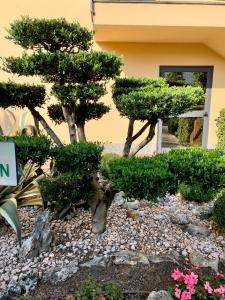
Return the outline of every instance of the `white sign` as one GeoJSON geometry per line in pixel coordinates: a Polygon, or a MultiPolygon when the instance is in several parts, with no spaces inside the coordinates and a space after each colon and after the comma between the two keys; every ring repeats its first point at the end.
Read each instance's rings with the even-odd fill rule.
{"type": "Polygon", "coordinates": [[[17,175],[17,168],[15,143],[11,142],[0,142],[0,186],[17,186],[18,182],[17,175]]]}

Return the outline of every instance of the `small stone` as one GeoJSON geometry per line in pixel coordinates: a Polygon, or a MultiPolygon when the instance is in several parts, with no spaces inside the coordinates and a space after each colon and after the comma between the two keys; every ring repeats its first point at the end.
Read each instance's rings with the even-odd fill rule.
{"type": "Polygon", "coordinates": [[[187,225],[189,222],[189,220],[187,216],[186,215],[186,214],[178,212],[179,213],[175,213],[175,215],[172,215],[171,218],[172,223],[180,225],[187,225]]]}
{"type": "Polygon", "coordinates": [[[126,202],[124,203],[124,207],[127,209],[131,209],[135,210],[139,209],[140,205],[140,202],[137,200],[136,200],[132,202],[126,202]]]}
{"type": "Polygon", "coordinates": [[[127,210],[127,217],[132,219],[136,221],[140,217],[139,212],[133,209],[129,208],[127,210]]]}
{"type": "Polygon", "coordinates": [[[160,291],[154,291],[150,293],[147,299],[148,300],[173,300],[172,296],[166,291],[162,290],[160,291]]]}

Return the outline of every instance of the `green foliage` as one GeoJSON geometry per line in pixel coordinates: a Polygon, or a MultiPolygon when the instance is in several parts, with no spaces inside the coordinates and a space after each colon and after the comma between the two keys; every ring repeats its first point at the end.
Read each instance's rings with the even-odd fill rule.
{"type": "MultiPolygon", "coordinates": [[[[111,109],[103,103],[99,102],[100,103],[91,103],[81,104],[77,105],[76,109],[75,122],[77,124],[82,124],[83,121],[87,121],[95,119],[99,119],[111,109]]],[[[58,124],[65,122],[61,105],[59,104],[54,104],[48,107],[48,114],[51,120],[58,124]]]]}
{"type": "Polygon", "coordinates": [[[113,99],[117,108],[122,116],[126,116],[129,118],[133,118],[141,121],[154,119],[156,120],[160,118],[163,119],[169,116],[176,116],[189,110],[202,101],[205,97],[203,89],[199,87],[193,87],[189,86],[183,87],[170,87],[164,78],[156,79],[137,78],[127,79],[122,79],[116,80],[113,90],[113,99]],[[130,89],[125,87],[130,85],[130,89]]]}
{"type": "Polygon", "coordinates": [[[213,214],[215,222],[224,230],[225,230],[225,195],[224,190],[218,197],[218,198],[215,203],[214,208],[213,214]]]}
{"type": "Polygon", "coordinates": [[[181,183],[179,186],[179,191],[180,193],[186,200],[200,202],[207,202],[211,200],[215,197],[216,193],[214,188],[210,188],[210,187],[204,190],[202,188],[197,182],[192,182],[194,183],[185,184],[187,183],[181,183]]]}
{"type": "Polygon", "coordinates": [[[16,143],[17,147],[17,158],[19,163],[23,165],[24,165],[30,160],[39,166],[43,165],[47,159],[51,156],[51,141],[47,138],[44,136],[34,136],[18,135],[16,136],[10,137],[4,136],[0,136],[0,141],[12,141],[16,143]]]}
{"type": "MultiPolygon", "coordinates": [[[[217,150],[213,150],[201,148],[188,148],[186,149],[180,149],[172,150],[164,155],[167,161],[169,166],[169,170],[176,176],[178,183],[184,183],[190,186],[194,186],[193,191],[196,195],[195,201],[198,201],[197,192],[194,192],[194,189],[198,189],[204,193],[212,196],[212,199],[216,194],[223,186],[225,182],[225,155],[223,151],[217,150]],[[195,186],[198,185],[198,188],[195,186]]],[[[202,195],[199,195],[200,199],[202,198],[202,195]]]]}
{"type": "Polygon", "coordinates": [[[4,83],[0,82],[0,107],[5,108],[7,108],[11,106],[20,108],[31,107],[41,107],[45,102],[45,89],[43,86],[39,85],[17,84],[12,82],[4,83]]]}
{"type": "Polygon", "coordinates": [[[169,133],[174,135],[177,136],[177,134],[179,123],[179,118],[170,118],[170,120],[169,118],[167,122],[168,126],[168,131],[169,133]]]}
{"type": "Polygon", "coordinates": [[[71,145],[55,147],[52,151],[52,154],[55,159],[55,168],[59,174],[71,172],[75,175],[83,176],[99,170],[99,169],[103,147],[97,144],[93,143],[76,143],[71,145]]]}
{"type": "Polygon", "coordinates": [[[0,215],[5,218],[10,225],[16,233],[19,242],[21,245],[21,228],[19,220],[17,213],[17,206],[41,205],[43,204],[42,200],[38,186],[38,180],[42,179],[43,174],[38,174],[39,167],[32,163],[33,162],[29,162],[22,168],[18,167],[18,184],[16,187],[8,186],[0,186],[0,215]]]}
{"type": "Polygon", "coordinates": [[[12,40],[16,44],[17,44],[26,49],[38,49],[42,48],[48,51],[52,52],[57,50],[66,51],[72,51],[76,53],[77,49],[82,50],[88,50],[92,43],[92,32],[82,27],[76,22],[68,23],[64,18],[56,19],[32,19],[28,17],[23,17],[19,20],[17,20],[10,24],[10,28],[8,30],[8,39],[12,40]]]}
{"type": "MultiPolygon", "coordinates": [[[[64,110],[70,133],[70,139],[73,144],[75,138],[73,132],[75,125],[73,120],[75,113],[82,121],[82,127],[90,118],[99,119],[104,113],[108,112],[108,107],[101,104],[97,107],[93,108],[97,102],[106,92],[105,85],[107,81],[120,75],[120,69],[122,62],[120,58],[113,54],[100,51],[92,51],[91,46],[93,37],[92,32],[82,27],[76,22],[68,22],[64,19],[32,19],[28,17],[24,17],[15,21],[10,25],[8,38],[25,49],[33,52],[26,52],[20,57],[8,57],[3,60],[4,64],[4,70],[10,73],[28,76],[41,76],[45,82],[49,82],[53,83],[52,93],[58,98],[60,104],[64,106],[64,110]],[[82,116],[77,115],[81,112],[82,116]]],[[[63,119],[59,113],[58,109],[56,113],[56,107],[50,107],[50,116],[58,123],[62,123],[63,119]]]]}
{"type": "Polygon", "coordinates": [[[190,143],[190,136],[194,128],[194,118],[180,118],[179,120],[178,131],[177,129],[179,143],[184,146],[188,146],[190,143]]]}
{"type": "Polygon", "coordinates": [[[83,83],[85,84],[89,81],[103,81],[114,77],[120,74],[121,59],[112,54],[99,51],[81,51],[77,53],[68,53],[57,51],[52,53],[39,50],[30,55],[25,53],[20,57],[9,57],[4,59],[4,68],[7,72],[14,73],[19,75],[32,76],[36,75],[44,77],[45,81],[49,82],[60,83],[62,79],[68,84],[83,83]]]}
{"type": "Polygon", "coordinates": [[[217,123],[218,128],[217,135],[218,140],[217,147],[220,148],[225,149],[225,108],[221,110],[218,118],[217,123]]]}
{"type": "Polygon", "coordinates": [[[80,288],[78,292],[75,296],[75,300],[83,300],[81,299],[90,300],[98,300],[104,297],[105,300],[123,300],[124,298],[122,294],[116,285],[112,283],[101,283],[92,278],[89,278],[82,283],[80,288]]]}
{"type": "Polygon", "coordinates": [[[92,190],[89,182],[82,177],[77,176],[72,173],[65,173],[59,175],[56,177],[47,177],[42,178],[39,182],[40,189],[42,196],[43,200],[46,204],[50,204],[63,214],[64,209],[69,209],[73,205],[80,201],[81,199],[85,201],[91,196],[92,190]]]}
{"type": "Polygon", "coordinates": [[[109,175],[109,168],[108,163],[112,160],[120,158],[121,156],[117,154],[113,153],[107,153],[102,156],[101,163],[101,172],[103,176],[108,177],[109,175]]]}
{"type": "Polygon", "coordinates": [[[144,198],[150,201],[156,201],[157,197],[161,197],[165,196],[166,192],[174,193],[177,189],[176,178],[168,169],[168,165],[163,155],[159,155],[151,158],[146,157],[142,158],[134,158],[136,157],[124,158],[112,159],[108,161],[107,165],[107,169],[108,177],[115,185],[117,189],[124,191],[127,197],[133,197],[137,199],[141,199],[144,198]]]}

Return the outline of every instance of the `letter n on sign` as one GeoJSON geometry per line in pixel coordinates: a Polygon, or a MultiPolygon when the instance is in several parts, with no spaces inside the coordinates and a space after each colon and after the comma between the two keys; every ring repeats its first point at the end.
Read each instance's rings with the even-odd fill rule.
{"type": "Polygon", "coordinates": [[[16,150],[15,143],[13,142],[0,142],[0,186],[17,186],[18,184],[18,176],[17,167],[16,154],[16,150]]]}

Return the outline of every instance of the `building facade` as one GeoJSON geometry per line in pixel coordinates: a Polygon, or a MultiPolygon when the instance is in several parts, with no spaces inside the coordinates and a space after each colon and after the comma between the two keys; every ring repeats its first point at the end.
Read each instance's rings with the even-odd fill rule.
{"type": "MultiPolygon", "coordinates": [[[[162,76],[167,77],[171,84],[178,84],[182,83],[202,86],[205,90],[207,95],[206,101],[197,109],[181,116],[182,121],[191,123],[190,135],[186,144],[191,145],[199,145],[210,148],[215,147],[217,142],[216,133],[216,119],[221,108],[225,107],[225,0],[219,0],[110,0],[59,0],[51,1],[7,0],[3,5],[1,12],[0,37],[1,43],[0,56],[18,55],[21,50],[3,37],[7,34],[4,29],[9,23],[23,15],[29,15],[30,17],[49,18],[64,17],[70,21],[78,20],[84,26],[94,31],[94,48],[115,53],[122,56],[124,63],[122,76],[138,76],[157,77],[162,76]]],[[[92,121],[87,124],[87,139],[93,141],[105,142],[107,151],[121,152],[126,135],[128,120],[120,117],[113,104],[110,92],[104,97],[104,101],[112,107],[111,111],[98,121],[92,121]]],[[[157,134],[151,144],[144,149],[142,153],[159,152],[175,147],[181,145],[175,133],[170,131],[170,120],[160,120],[158,125],[157,134]]],[[[65,128],[62,124],[56,128],[57,133],[63,137],[66,143],[69,137],[65,137],[65,128]]],[[[40,79],[14,78],[19,81],[37,81],[40,79]]],[[[1,72],[1,80],[5,80],[10,76],[1,72]]]]}

